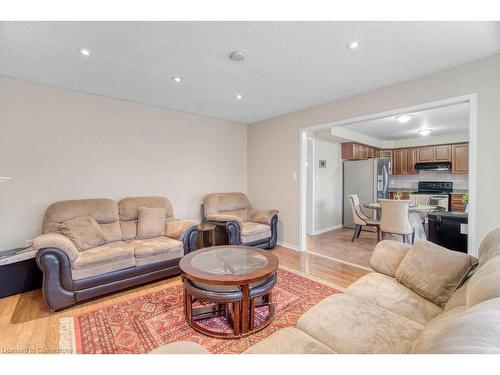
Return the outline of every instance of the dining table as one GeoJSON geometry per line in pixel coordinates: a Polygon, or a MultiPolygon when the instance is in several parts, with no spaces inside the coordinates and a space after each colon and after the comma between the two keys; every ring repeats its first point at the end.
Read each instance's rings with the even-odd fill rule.
{"type": "MultiPolygon", "coordinates": [[[[427,240],[427,234],[425,230],[424,225],[422,218],[422,214],[428,213],[437,209],[437,206],[417,204],[418,205],[409,205],[409,220],[411,224],[415,229],[415,240],[427,240]]],[[[378,202],[370,202],[363,205],[366,208],[377,211],[381,209],[381,204],[378,202]]],[[[391,235],[393,238],[399,235],[391,235]]],[[[376,216],[379,217],[379,215],[376,216]]]]}

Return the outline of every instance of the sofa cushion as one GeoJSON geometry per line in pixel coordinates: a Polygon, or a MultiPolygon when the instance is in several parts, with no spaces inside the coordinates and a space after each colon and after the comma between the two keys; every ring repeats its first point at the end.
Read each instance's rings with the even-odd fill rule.
{"type": "Polygon", "coordinates": [[[72,269],[80,269],[94,266],[133,257],[134,253],[134,248],[123,241],[118,241],[89,249],[80,253],[76,260],[72,262],[72,269]]]}
{"type": "Polygon", "coordinates": [[[165,230],[166,214],[166,208],[158,208],[140,207],[138,211],[137,239],[144,239],[153,238],[164,235],[165,230]]]}
{"type": "Polygon", "coordinates": [[[417,353],[424,353],[461,354],[500,353],[500,298],[494,298],[481,303],[470,308],[460,307],[451,310],[439,316],[429,323],[415,342],[412,352],[417,353]]]}
{"type": "Polygon", "coordinates": [[[43,233],[60,233],[60,224],[73,218],[86,216],[90,216],[95,219],[98,224],[114,223],[119,221],[118,208],[117,203],[110,199],[84,199],[82,200],[71,200],[56,202],[50,205],[45,212],[43,223],[43,233]]]}
{"type": "Polygon", "coordinates": [[[105,236],[105,243],[107,243],[124,240],[123,239],[122,231],[121,228],[120,223],[121,222],[117,221],[113,223],[111,223],[99,224],[99,225],[103,231],[105,236]]]}
{"type": "Polygon", "coordinates": [[[259,240],[271,237],[271,228],[269,225],[251,222],[241,222],[240,225],[240,239],[241,243],[250,243],[259,240]]]}
{"type": "Polygon", "coordinates": [[[434,304],[406,287],[393,278],[374,272],[366,275],[359,279],[346,289],[345,293],[355,296],[367,302],[375,304],[392,312],[417,322],[424,325],[436,316],[442,313],[443,309],[434,304]]]}
{"type": "Polygon", "coordinates": [[[117,271],[136,266],[136,258],[132,256],[129,257],[94,265],[83,268],[77,269],[72,268],[71,270],[72,280],[78,280],[101,275],[107,274],[111,272],[117,271]]]}
{"type": "Polygon", "coordinates": [[[72,241],[79,250],[85,250],[102,245],[105,241],[105,234],[95,219],[90,216],[84,216],[71,219],[64,222],[61,226],[61,232],[72,241]]]}
{"type": "Polygon", "coordinates": [[[298,320],[297,328],[308,334],[338,353],[409,353],[416,338],[422,329],[422,325],[414,321],[401,316],[381,307],[349,294],[336,294],[327,298],[312,308],[298,320]]]}
{"type": "Polygon", "coordinates": [[[227,211],[232,211],[246,209],[251,208],[251,205],[246,195],[242,193],[238,192],[232,192],[228,193],[215,193],[205,196],[203,203],[204,214],[208,219],[210,215],[216,214],[227,211]]]}
{"type": "Polygon", "coordinates": [[[389,240],[383,240],[376,245],[370,259],[370,265],[373,270],[391,277],[395,277],[395,274],[401,262],[406,255],[411,246],[397,241],[389,240]]]}
{"type": "Polygon", "coordinates": [[[125,242],[132,247],[136,258],[141,258],[153,256],[163,254],[171,254],[176,256],[174,257],[181,257],[184,255],[183,242],[169,238],[164,236],[157,237],[143,240],[130,240],[125,242]]]}
{"type": "Polygon", "coordinates": [[[479,267],[469,280],[466,293],[466,298],[467,306],[470,307],[487,300],[500,297],[500,256],[493,257],[479,267]]]}
{"type": "Polygon", "coordinates": [[[172,206],[170,202],[167,198],[163,197],[147,196],[149,197],[130,197],[122,199],[118,203],[119,216],[122,221],[138,220],[139,216],[139,207],[160,208],[166,208],[166,218],[173,218],[174,214],[172,206]]]}
{"type": "Polygon", "coordinates": [[[496,228],[490,232],[485,236],[481,242],[479,249],[479,261],[480,265],[484,264],[489,260],[495,257],[500,255],[500,228],[496,228]]]}
{"type": "Polygon", "coordinates": [[[396,279],[417,293],[441,307],[445,306],[452,293],[461,286],[471,270],[477,265],[477,260],[473,257],[463,253],[450,250],[427,241],[418,240],[411,248],[400,264],[396,272],[396,279]]]}
{"type": "Polygon", "coordinates": [[[244,354],[335,354],[334,351],[312,337],[298,329],[293,327],[288,327],[277,331],[257,343],[244,352],[244,354]]]}

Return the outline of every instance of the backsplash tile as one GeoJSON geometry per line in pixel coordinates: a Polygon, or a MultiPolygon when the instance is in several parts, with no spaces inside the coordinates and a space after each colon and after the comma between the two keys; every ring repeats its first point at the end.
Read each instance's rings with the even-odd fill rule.
{"type": "Polygon", "coordinates": [[[413,188],[418,189],[418,181],[449,181],[453,182],[454,189],[468,189],[468,174],[454,174],[450,172],[446,171],[432,171],[420,170],[417,174],[411,175],[391,175],[389,181],[390,179],[390,188],[413,188]]]}

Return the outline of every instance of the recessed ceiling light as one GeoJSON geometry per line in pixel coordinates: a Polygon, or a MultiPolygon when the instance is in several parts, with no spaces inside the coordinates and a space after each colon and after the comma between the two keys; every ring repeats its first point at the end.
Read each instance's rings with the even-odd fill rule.
{"type": "Polygon", "coordinates": [[[242,100],[243,96],[241,94],[237,94],[236,97],[237,100],[242,100]]]}
{"type": "Polygon", "coordinates": [[[241,51],[234,51],[230,54],[230,58],[234,61],[241,61],[245,59],[245,56],[243,52],[241,51]]]}
{"type": "Polygon", "coordinates": [[[180,83],[182,80],[182,78],[178,76],[174,76],[172,79],[174,81],[178,83],[180,83]]]}
{"type": "Polygon", "coordinates": [[[79,50],[78,48],[78,52],[82,55],[85,56],[89,56],[91,55],[91,51],[85,48],[81,48],[79,50]]]}
{"type": "Polygon", "coordinates": [[[360,42],[358,41],[351,41],[351,42],[347,44],[347,48],[353,50],[358,48],[360,44],[360,42]]]}
{"type": "Polygon", "coordinates": [[[423,130],[419,130],[418,133],[422,136],[426,136],[430,134],[431,132],[431,130],[427,129],[421,129],[423,130]]]}
{"type": "Polygon", "coordinates": [[[413,117],[410,115],[400,115],[402,116],[397,116],[396,118],[399,123],[406,123],[413,117]]]}

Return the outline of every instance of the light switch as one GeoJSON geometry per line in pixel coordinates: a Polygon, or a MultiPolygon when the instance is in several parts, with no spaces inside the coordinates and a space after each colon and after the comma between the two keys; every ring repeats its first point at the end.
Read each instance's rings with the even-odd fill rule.
{"type": "Polygon", "coordinates": [[[467,236],[468,232],[468,224],[460,224],[460,234],[466,234],[467,236]]]}
{"type": "Polygon", "coordinates": [[[293,180],[297,180],[297,176],[296,172],[293,172],[292,174],[292,178],[293,180]]]}

